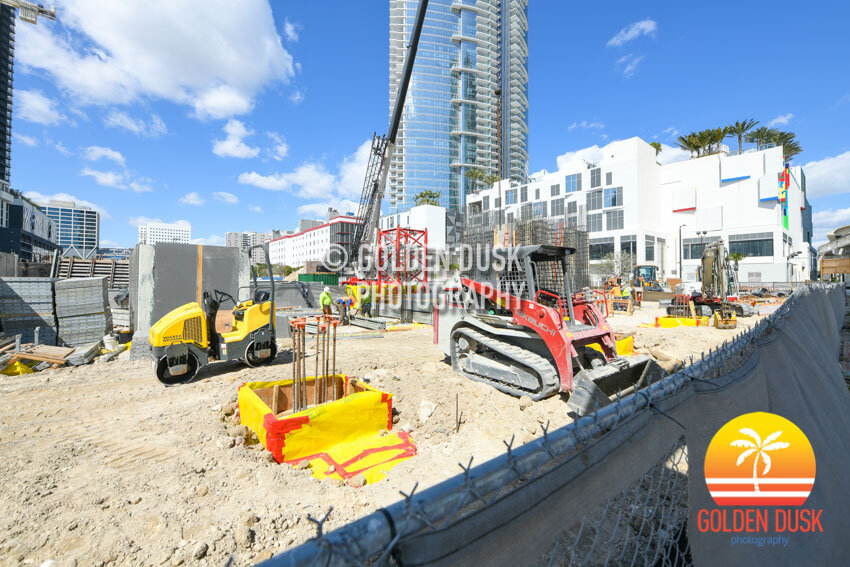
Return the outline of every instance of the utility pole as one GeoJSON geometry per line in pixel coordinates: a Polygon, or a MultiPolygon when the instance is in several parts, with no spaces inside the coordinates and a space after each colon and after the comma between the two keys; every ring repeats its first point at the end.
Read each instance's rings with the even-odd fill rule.
{"type": "Polygon", "coordinates": [[[52,4],[48,10],[42,4],[36,4],[27,0],[0,0],[0,5],[6,5],[19,10],[19,18],[24,21],[35,25],[39,16],[55,21],[56,19],[55,8],[52,4]]]}
{"type": "Polygon", "coordinates": [[[500,73],[497,76],[497,84],[493,92],[497,98],[497,156],[498,192],[499,209],[497,212],[499,219],[498,240],[497,244],[501,244],[502,232],[502,218],[507,204],[503,201],[501,188],[502,184],[502,157],[501,134],[501,97],[502,91],[500,87],[500,73]]]}

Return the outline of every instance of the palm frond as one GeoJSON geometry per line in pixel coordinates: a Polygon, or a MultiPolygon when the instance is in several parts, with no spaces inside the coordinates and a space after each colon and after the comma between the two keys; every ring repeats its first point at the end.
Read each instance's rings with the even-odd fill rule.
{"type": "Polygon", "coordinates": [[[790,446],[790,443],[782,441],[778,441],[780,442],[775,442],[762,447],[762,451],[772,451],[786,448],[790,446]]]}
{"type": "Polygon", "coordinates": [[[756,445],[759,446],[761,445],[761,439],[757,432],[752,429],[748,428],[742,428],[738,431],[756,440],[756,445]]]}
{"type": "Polygon", "coordinates": [[[754,448],[750,448],[745,451],[739,455],[738,460],[737,458],[736,466],[740,466],[746,459],[749,456],[758,450],[754,448]]]}
{"type": "Polygon", "coordinates": [[[761,452],[759,453],[763,460],[765,464],[765,467],[762,473],[762,476],[766,475],[769,470],[770,470],[771,466],[771,460],[769,456],[765,453],[761,452]]]}
{"type": "Polygon", "coordinates": [[[763,444],[768,444],[776,440],[782,433],[781,429],[780,431],[776,431],[767,436],[764,440],[763,444]]]}
{"type": "Polygon", "coordinates": [[[755,449],[758,447],[751,441],[742,439],[740,440],[731,441],[730,446],[742,448],[746,447],[755,449]]]}

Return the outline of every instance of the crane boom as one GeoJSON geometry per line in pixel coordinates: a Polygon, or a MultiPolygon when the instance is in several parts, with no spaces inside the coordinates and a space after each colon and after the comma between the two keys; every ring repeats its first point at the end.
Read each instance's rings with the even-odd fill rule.
{"type": "Polygon", "coordinates": [[[19,10],[19,15],[20,19],[32,24],[36,24],[39,16],[56,21],[55,6],[53,5],[48,9],[41,4],[37,4],[26,0],[0,0],[0,5],[6,5],[19,10]]]}
{"type": "Polygon", "coordinates": [[[387,134],[380,137],[374,133],[357,215],[364,222],[355,225],[354,235],[348,253],[349,263],[354,266],[358,261],[361,246],[367,242],[372,243],[376,242],[376,232],[381,209],[381,203],[403,110],[428,4],[428,0],[420,0],[412,29],[398,90],[387,134]]]}

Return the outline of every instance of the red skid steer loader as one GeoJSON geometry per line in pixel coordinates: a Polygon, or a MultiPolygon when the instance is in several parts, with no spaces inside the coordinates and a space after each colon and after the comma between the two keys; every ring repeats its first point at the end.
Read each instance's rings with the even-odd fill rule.
{"type": "Polygon", "coordinates": [[[566,257],[576,252],[573,248],[545,245],[533,245],[493,250],[486,269],[477,268],[470,277],[462,277],[449,286],[434,313],[434,341],[451,360],[453,369],[474,380],[487,383],[508,394],[540,400],[560,392],[569,395],[568,408],[579,417],[610,403],[612,395],[640,388],[664,376],[664,370],[646,355],[618,356],[613,329],[595,305],[583,293],[571,294],[566,257]]]}

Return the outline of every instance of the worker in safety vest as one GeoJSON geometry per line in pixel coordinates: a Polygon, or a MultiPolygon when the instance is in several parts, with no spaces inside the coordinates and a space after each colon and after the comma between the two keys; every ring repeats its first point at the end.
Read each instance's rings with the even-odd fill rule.
{"type": "Polygon", "coordinates": [[[331,312],[333,303],[333,299],[330,293],[329,287],[325,286],[321,294],[319,299],[323,314],[327,316],[331,315],[331,312]]]}
{"type": "Polygon", "coordinates": [[[371,285],[367,285],[364,289],[359,299],[360,305],[359,313],[363,314],[363,316],[371,318],[372,316],[371,311],[372,295],[371,285]]]}
{"type": "Polygon", "coordinates": [[[631,299],[632,297],[632,289],[631,285],[627,284],[623,287],[622,292],[622,299],[631,299]]]}

